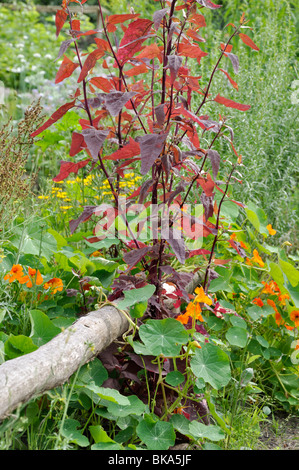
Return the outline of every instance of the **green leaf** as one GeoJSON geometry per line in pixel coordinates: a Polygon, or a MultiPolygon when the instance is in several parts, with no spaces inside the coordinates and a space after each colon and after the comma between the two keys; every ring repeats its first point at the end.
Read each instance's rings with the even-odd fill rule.
{"type": "Polygon", "coordinates": [[[107,409],[108,407],[108,412],[115,416],[120,417],[124,417],[130,415],[142,415],[146,410],[146,405],[136,396],[129,396],[128,399],[130,404],[128,405],[122,405],[115,403],[109,403],[107,409]]]}
{"type": "Polygon", "coordinates": [[[170,421],[174,428],[175,429],[181,434],[185,436],[187,436],[189,433],[189,425],[190,421],[186,418],[186,416],[179,414],[173,414],[170,419],[170,421]]]}
{"type": "Polygon", "coordinates": [[[30,310],[30,316],[32,327],[30,336],[35,344],[39,347],[49,341],[60,333],[61,329],[55,326],[45,313],[39,310],[30,310]]]}
{"type": "Polygon", "coordinates": [[[12,359],[35,351],[38,347],[33,343],[32,339],[24,335],[20,335],[16,336],[10,335],[4,345],[4,352],[8,359],[12,359]]]}
{"type": "Polygon", "coordinates": [[[173,318],[166,318],[162,320],[149,319],[146,323],[141,325],[139,331],[139,335],[145,346],[150,353],[150,354],[155,356],[162,355],[170,357],[179,355],[182,345],[188,341],[189,334],[185,329],[183,325],[173,318]]]}
{"type": "Polygon", "coordinates": [[[179,385],[185,381],[185,377],[184,376],[181,372],[177,371],[172,371],[168,373],[165,378],[166,383],[167,383],[172,386],[175,387],[179,385]]]}
{"type": "Polygon", "coordinates": [[[242,318],[235,315],[230,315],[229,320],[230,318],[230,324],[231,322],[232,326],[241,328],[245,329],[247,328],[247,324],[245,320],[242,318]]]}
{"type": "Polygon", "coordinates": [[[89,441],[87,437],[83,436],[82,432],[77,429],[80,425],[79,421],[78,421],[74,419],[66,419],[63,426],[61,430],[61,434],[71,443],[75,443],[81,447],[86,447],[89,445],[89,441]]]}
{"type": "Polygon", "coordinates": [[[148,301],[150,297],[155,293],[156,287],[153,285],[149,284],[144,287],[137,289],[133,289],[126,291],[124,291],[124,300],[120,301],[118,304],[119,308],[124,309],[131,307],[136,304],[142,302],[148,301]]]}
{"type": "Polygon", "coordinates": [[[283,259],[279,259],[279,263],[282,270],[284,272],[292,286],[292,287],[296,287],[299,282],[299,272],[294,266],[287,262],[282,260],[283,259]]]}
{"type": "Polygon", "coordinates": [[[112,451],[119,450],[124,450],[123,446],[115,442],[100,442],[95,444],[94,443],[91,447],[91,450],[98,450],[96,451],[103,450],[108,450],[112,451]]]}
{"type": "Polygon", "coordinates": [[[18,248],[21,253],[31,254],[44,257],[49,260],[57,250],[57,242],[52,234],[45,230],[41,230],[38,223],[29,225],[22,230],[22,229],[18,227],[14,229],[14,235],[10,239],[10,243],[17,248],[18,248]]]}
{"type": "Polygon", "coordinates": [[[212,387],[219,390],[222,387],[227,385],[231,378],[230,362],[227,354],[219,347],[210,343],[206,343],[201,349],[196,349],[194,355],[191,359],[190,365],[192,371],[196,377],[201,377],[206,383],[210,383],[212,387]]]}
{"type": "Polygon", "coordinates": [[[256,213],[253,211],[247,208],[245,209],[246,213],[248,219],[256,230],[259,232],[260,230],[260,222],[258,217],[256,213]]]}
{"type": "Polygon", "coordinates": [[[129,312],[133,319],[134,318],[141,318],[144,314],[147,308],[148,303],[147,301],[143,301],[143,302],[136,303],[136,304],[130,307],[130,311],[129,312]]]}
{"type": "Polygon", "coordinates": [[[90,384],[92,383],[99,387],[108,379],[108,373],[101,361],[97,357],[90,362],[82,366],[78,374],[77,380],[77,384],[82,385],[90,384]]]}
{"type": "Polygon", "coordinates": [[[88,383],[85,385],[85,389],[90,391],[97,396],[100,400],[96,401],[101,404],[106,405],[110,402],[112,402],[116,403],[120,405],[126,406],[130,405],[130,402],[128,398],[122,395],[118,392],[118,390],[113,389],[104,387],[100,387],[96,385],[92,382],[93,383],[88,383]]]}
{"type": "Polygon", "coordinates": [[[247,332],[245,329],[238,327],[231,327],[226,333],[226,338],[231,345],[240,347],[241,348],[245,347],[247,343],[247,332]]]}
{"type": "Polygon", "coordinates": [[[198,439],[208,439],[212,441],[217,441],[225,439],[225,435],[226,436],[224,432],[221,428],[216,425],[205,425],[196,421],[192,421],[189,425],[189,431],[193,438],[197,440],[198,439]]]}
{"type": "Polygon", "coordinates": [[[144,442],[149,450],[166,450],[175,443],[175,434],[173,426],[170,422],[159,421],[155,422],[145,417],[138,425],[136,429],[137,434],[140,439],[144,442]]]}
{"type": "Polygon", "coordinates": [[[270,347],[269,346],[269,344],[267,340],[261,336],[259,334],[258,336],[257,334],[256,339],[261,345],[262,346],[266,348],[270,347]]]}
{"type": "Polygon", "coordinates": [[[101,425],[90,425],[89,428],[88,428],[91,434],[93,439],[94,439],[95,443],[102,442],[114,442],[108,435],[101,425]]]}

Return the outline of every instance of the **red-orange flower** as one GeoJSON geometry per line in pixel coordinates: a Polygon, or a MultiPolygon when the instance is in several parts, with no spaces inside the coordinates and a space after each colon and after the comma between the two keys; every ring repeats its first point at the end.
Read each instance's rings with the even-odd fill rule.
{"type": "Polygon", "coordinates": [[[12,267],[12,268],[9,273],[8,273],[4,276],[4,280],[9,280],[10,283],[14,281],[14,280],[18,280],[19,281],[23,276],[23,267],[19,264],[14,264],[12,267]]]}
{"type": "Polygon", "coordinates": [[[253,303],[261,307],[264,305],[263,301],[258,297],[254,299],[253,299],[252,303],[253,303]]]}
{"type": "Polygon", "coordinates": [[[46,289],[50,289],[51,293],[55,294],[58,291],[62,291],[63,289],[63,281],[59,278],[52,278],[44,284],[44,288],[46,289]]]}
{"type": "Polygon", "coordinates": [[[30,288],[34,285],[32,284],[41,285],[43,282],[43,278],[39,270],[34,269],[30,267],[28,269],[28,275],[25,276],[19,279],[19,281],[21,284],[25,284],[26,282],[27,287],[30,288]]]}
{"type": "Polygon", "coordinates": [[[282,326],[280,325],[284,324],[284,321],[282,317],[278,311],[276,305],[274,301],[270,299],[267,299],[267,303],[274,309],[275,313],[275,321],[278,326],[282,326]]]}
{"type": "Polygon", "coordinates": [[[272,295],[280,295],[280,290],[276,282],[272,280],[268,283],[264,283],[266,282],[262,281],[262,284],[264,284],[264,288],[262,291],[262,293],[264,293],[272,295]]]}
{"type": "Polygon", "coordinates": [[[278,299],[281,304],[282,305],[286,305],[286,300],[289,300],[290,298],[288,294],[283,294],[279,295],[278,299]]]}
{"type": "Polygon", "coordinates": [[[187,324],[189,320],[190,317],[194,318],[194,316],[196,320],[203,321],[203,319],[201,315],[201,309],[199,303],[194,304],[193,302],[189,303],[184,314],[179,315],[176,319],[183,324],[187,324]]]}
{"type": "Polygon", "coordinates": [[[290,317],[291,321],[293,321],[295,325],[295,327],[299,327],[299,310],[294,310],[290,313],[290,317]]]}
{"type": "Polygon", "coordinates": [[[212,305],[213,302],[212,301],[205,293],[203,287],[198,287],[195,289],[195,293],[197,294],[194,300],[194,302],[204,303],[208,305],[212,305]]]}
{"type": "Polygon", "coordinates": [[[267,227],[268,230],[270,235],[274,235],[276,234],[276,230],[273,229],[271,224],[268,224],[267,227]]]}
{"type": "Polygon", "coordinates": [[[252,261],[253,261],[258,264],[260,265],[258,266],[264,267],[264,263],[257,250],[255,249],[253,250],[253,254],[252,261]]]}

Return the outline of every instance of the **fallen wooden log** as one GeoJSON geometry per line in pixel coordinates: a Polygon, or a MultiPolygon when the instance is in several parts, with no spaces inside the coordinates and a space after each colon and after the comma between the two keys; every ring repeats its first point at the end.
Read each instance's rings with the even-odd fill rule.
{"type": "Polygon", "coordinates": [[[31,353],[4,362],[0,367],[0,420],[2,420],[21,404],[25,403],[34,397],[65,383],[78,368],[91,360],[129,329],[129,321],[123,313],[112,305],[107,305],[80,318],[72,325],[43,346],[31,353]]]}

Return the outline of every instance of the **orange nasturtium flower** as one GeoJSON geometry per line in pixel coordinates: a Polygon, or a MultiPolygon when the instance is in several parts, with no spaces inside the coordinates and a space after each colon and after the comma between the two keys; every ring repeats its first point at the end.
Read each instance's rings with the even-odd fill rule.
{"type": "Polygon", "coordinates": [[[39,270],[34,269],[30,267],[28,269],[28,275],[25,276],[19,279],[20,284],[25,284],[26,282],[27,287],[30,288],[34,285],[32,284],[41,285],[43,282],[43,278],[39,270]]]}
{"type": "Polygon", "coordinates": [[[274,301],[270,299],[267,299],[267,303],[274,309],[275,313],[275,321],[278,326],[279,326],[285,323],[282,317],[278,311],[276,305],[274,301]]]}
{"type": "Polygon", "coordinates": [[[58,291],[62,291],[63,289],[63,281],[59,278],[52,278],[44,284],[44,288],[46,289],[50,289],[51,293],[55,294],[58,291]]]}
{"type": "Polygon", "coordinates": [[[12,268],[9,273],[8,273],[4,276],[4,280],[9,280],[10,283],[14,281],[14,280],[18,280],[19,281],[23,276],[23,267],[19,264],[14,264],[12,267],[12,268]]]}
{"type": "Polygon", "coordinates": [[[295,327],[299,327],[299,310],[294,310],[290,313],[290,317],[291,321],[293,321],[295,325],[295,327]]]}
{"type": "Polygon", "coordinates": [[[273,229],[271,224],[268,224],[266,228],[268,229],[270,235],[274,235],[276,234],[276,230],[273,229]]]}
{"type": "Polygon", "coordinates": [[[255,248],[253,251],[253,256],[252,261],[256,262],[258,264],[262,267],[264,267],[264,263],[257,250],[255,248]]]}
{"type": "Polygon", "coordinates": [[[283,294],[279,295],[278,299],[281,304],[282,305],[286,305],[286,300],[285,302],[286,298],[288,301],[290,298],[288,294],[283,294]]]}
{"type": "Polygon", "coordinates": [[[212,305],[213,302],[212,301],[205,293],[203,287],[198,287],[195,289],[195,293],[197,294],[194,300],[194,302],[199,303],[204,303],[208,305],[212,305]]]}
{"type": "Polygon", "coordinates": [[[261,307],[264,305],[263,301],[258,297],[254,299],[253,299],[252,303],[253,303],[261,307]]]}
{"type": "Polygon", "coordinates": [[[272,280],[268,283],[264,283],[266,282],[262,281],[262,284],[264,284],[264,288],[262,292],[263,293],[269,294],[272,295],[280,295],[280,290],[276,282],[272,280]]]}
{"type": "Polygon", "coordinates": [[[203,319],[201,315],[201,309],[199,303],[193,304],[195,303],[190,302],[186,308],[186,310],[184,314],[179,315],[176,319],[177,320],[183,324],[187,324],[189,320],[190,316],[191,318],[195,317],[195,319],[203,322],[203,319]]]}

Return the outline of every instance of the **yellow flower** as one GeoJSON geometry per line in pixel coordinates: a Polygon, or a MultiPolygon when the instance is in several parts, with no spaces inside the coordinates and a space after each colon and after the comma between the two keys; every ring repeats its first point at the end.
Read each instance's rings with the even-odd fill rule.
{"type": "Polygon", "coordinates": [[[47,199],[50,197],[48,196],[41,195],[37,197],[39,198],[37,199],[47,199]]]}
{"type": "Polygon", "coordinates": [[[268,224],[267,227],[268,230],[270,235],[274,235],[276,234],[276,230],[273,229],[271,224],[268,224]]]}
{"type": "Polygon", "coordinates": [[[197,295],[194,300],[194,302],[204,303],[208,305],[212,305],[212,301],[205,293],[203,287],[197,287],[195,290],[195,292],[197,295]]]}

